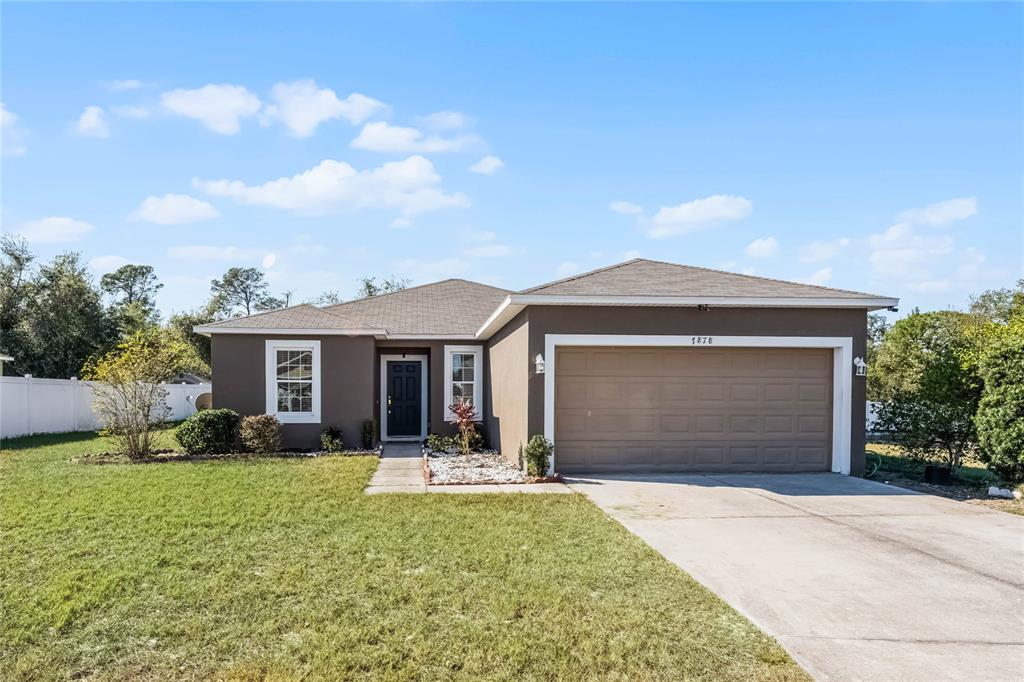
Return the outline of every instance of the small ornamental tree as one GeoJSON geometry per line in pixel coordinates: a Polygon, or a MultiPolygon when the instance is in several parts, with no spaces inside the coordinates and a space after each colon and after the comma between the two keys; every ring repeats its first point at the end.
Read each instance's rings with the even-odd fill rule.
{"type": "Polygon", "coordinates": [[[881,400],[878,410],[878,428],[886,433],[913,458],[941,462],[950,469],[957,469],[978,441],[974,417],[981,394],[981,381],[977,371],[978,338],[976,321],[966,313],[944,312],[915,313],[897,322],[887,334],[878,352],[876,365],[879,371],[881,400]]]}
{"type": "Polygon", "coordinates": [[[554,447],[552,443],[539,433],[530,438],[525,448],[521,448],[520,454],[521,462],[525,469],[528,476],[539,477],[547,476],[554,447]]]}
{"type": "Polygon", "coordinates": [[[105,427],[105,433],[113,437],[121,452],[131,458],[144,458],[152,453],[154,438],[154,427],[169,416],[170,410],[166,403],[166,391],[161,384],[191,365],[192,351],[188,345],[171,339],[154,329],[137,331],[111,351],[97,360],[89,360],[83,368],[83,378],[97,382],[94,389],[94,410],[105,427]]]}
{"type": "Polygon", "coordinates": [[[459,432],[459,447],[461,455],[468,455],[470,452],[475,441],[474,437],[475,433],[476,410],[473,404],[464,400],[460,400],[448,407],[454,416],[459,432]]]}
{"type": "Polygon", "coordinates": [[[244,448],[249,451],[261,454],[279,452],[281,445],[281,422],[273,415],[262,414],[246,416],[242,419],[239,431],[240,439],[244,448]]]}
{"type": "Polygon", "coordinates": [[[983,393],[975,419],[980,447],[980,457],[1008,483],[1017,484],[1024,482],[1024,323],[1009,325],[1009,332],[992,344],[981,358],[980,372],[984,382],[983,393]]]}

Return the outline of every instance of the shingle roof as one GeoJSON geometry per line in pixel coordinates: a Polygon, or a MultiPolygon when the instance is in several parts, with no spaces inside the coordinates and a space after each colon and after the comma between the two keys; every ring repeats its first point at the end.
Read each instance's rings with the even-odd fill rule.
{"type": "Polygon", "coordinates": [[[342,315],[365,327],[384,328],[392,335],[455,335],[474,334],[510,292],[500,288],[460,279],[449,279],[440,282],[414,287],[388,294],[341,303],[326,307],[322,310],[342,315]]]}
{"type": "Polygon", "coordinates": [[[611,296],[693,296],[759,298],[865,298],[874,295],[847,290],[811,285],[637,258],[629,261],[523,290],[517,293],[536,295],[611,296]]]}
{"type": "Polygon", "coordinates": [[[367,327],[343,316],[309,304],[300,304],[295,306],[212,323],[201,326],[213,329],[221,328],[242,329],[351,329],[355,330],[370,329],[382,329],[379,325],[367,327]]]}

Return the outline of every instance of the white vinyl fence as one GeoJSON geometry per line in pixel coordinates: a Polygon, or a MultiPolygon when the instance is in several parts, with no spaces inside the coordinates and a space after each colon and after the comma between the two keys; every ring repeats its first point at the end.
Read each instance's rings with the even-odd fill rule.
{"type": "MultiPolygon", "coordinates": [[[[5,377],[0,377],[0,439],[39,433],[49,433],[96,430],[102,427],[93,411],[93,381],[45,379],[30,377],[5,377]]],[[[212,391],[211,384],[166,384],[167,395],[166,401],[171,410],[170,420],[182,420],[195,412],[194,402],[197,396],[212,391]]]]}

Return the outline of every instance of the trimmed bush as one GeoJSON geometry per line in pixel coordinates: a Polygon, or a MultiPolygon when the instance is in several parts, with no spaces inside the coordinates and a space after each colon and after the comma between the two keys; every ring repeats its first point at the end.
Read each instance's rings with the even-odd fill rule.
{"type": "Polygon", "coordinates": [[[333,453],[341,452],[344,450],[343,435],[342,430],[335,427],[327,427],[321,433],[321,447],[324,452],[333,453]]]}
{"type": "Polygon", "coordinates": [[[981,360],[981,374],[984,380],[984,389],[978,410],[975,416],[979,438],[981,459],[1007,483],[1016,484],[1024,482],[1024,334],[1012,334],[992,344],[981,360]]]}
{"type": "Polygon", "coordinates": [[[365,419],[362,424],[362,445],[364,449],[368,450],[373,448],[376,438],[376,427],[373,419],[365,419]]]}
{"type": "Polygon", "coordinates": [[[188,418],[175,429],[175,438],[187,454],[220,454],[232,452],[235,446],[239,422],[239,415],[231,409],[212,409],[198,412],[188,418]]]}
{"type": "Polygon", "coordinates": [[[427,448],[433,452],[442,453],[451,453],[457,451],[460,446],[458,437],[452,436],[447,436],[436,434],[429,434],[426,441],[427,448]]]}
{"type": "Polygon", "coordinates": [[[527,476],[542,477],[547,476],[553,450],[553,444],[543,436],[538,434],[531,437],[525,448],[520,445],[520,458],[526,470],[527,476]]]}
{"type": "Polygon", "coordinates": [[[247,451],[258,453],[270,453],[280,451],[281,443],[281,425],[277,418],[271,415],[264,414],[247,416],[242,419],[240,429],[240,435],[243,446],[247,451]]]}

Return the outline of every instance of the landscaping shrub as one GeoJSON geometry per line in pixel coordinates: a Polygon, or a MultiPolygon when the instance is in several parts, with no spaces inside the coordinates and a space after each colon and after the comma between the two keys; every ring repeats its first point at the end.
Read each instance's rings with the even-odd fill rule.
{"type": "Polygon", "coordinates": [[[341,452],[344,450],[343,435],[342,430],[335,427],[328,427],[322,430],[320,439],[321,441],[321,447],[324,452],[333,453],[341,452]]]}
{"type": "Polygon", "coordinates": [[[532,436],[525,447],[520,446],[520,459],[526,470],[528,476],[542,477],[547,476],[553,451],[553,443],[540,434],[532,436]]]}
{"type": "Polygon", "coordinates": [[[188,454],[221,454],[231,452],[235,446],[239,422],[239,416],[235,411],[223,408],[200,411],[191,416],[179,425],[175,431],[175,439],[188,454]]]}
{"type": "Polygon", "coordinates": [[[473,404],[464,400],[460,400],[448,407],[454,416],[459,432],[458,444],[461,454],[468,455],[473,447],[474,441],[476,414],[476,410],[473,404]]]}
{"type": "Polygon", "coordinates": [[[248,451],[259,453],[279,452],[281,444],[281,425],[277,418],[271,415],[264,414],[247,416],[242,419],[240,429],[240,437],[244,448],[248,451]]]}
{"type": "Polygon", "coordinates": [[[143,330],[135,333],[124,340],[113,350],[98,359],[88,361],[83,368],[83,378],[96,381],[94,409],[105,428],[105,434],[113,437],[119,451],[133,459],[149,457],[154,447],[154,427],[166,419],[172,412],[166,402],[167,393],[162,384],[183,368],[187,368],[190,351],[185,344],[171,339],[157,330],[143,330]]]}
{"type": "Polygon", "coordinates": [[[368,450],[373,448],[376,438],[376,427],[373,419],[365,419],[362,424],[362,445],[364,449],[368,450]]]}
{"type": "Polygon", "coordinates": [[[1008,335],[992,344],[981,359],[980,371],[985,384],[976,417],[981,459],[1007,482],[1013,484],[1024,483],[1024,333],[1008,335]]]}
{"type": "Polygon", "coordinates": [[[458,438],[451,436],[446,436],[438,434],[429,434],[426,443],[428,449],[434,452],[443,453],[450,453],[459,449],[459,443],[458,438]]]}

